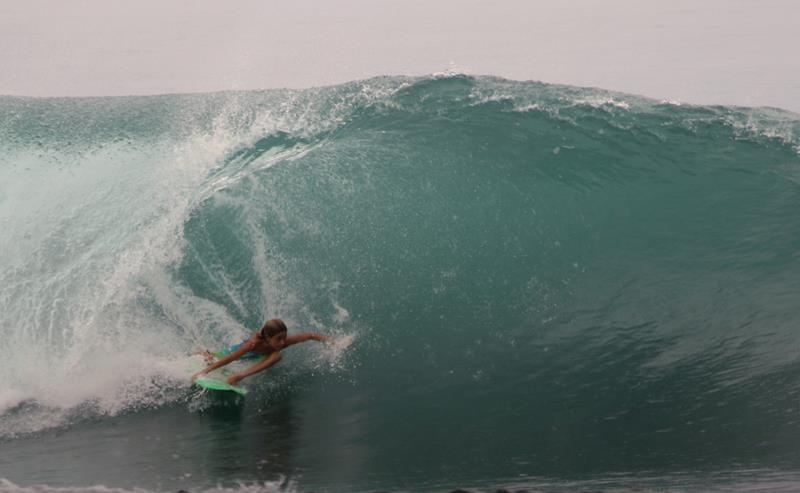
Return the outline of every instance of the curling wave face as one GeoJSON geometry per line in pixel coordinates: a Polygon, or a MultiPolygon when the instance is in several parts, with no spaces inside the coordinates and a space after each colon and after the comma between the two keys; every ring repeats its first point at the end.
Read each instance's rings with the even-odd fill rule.
{"type": "Polygon", "coordinates": [[[534,472],[553,474],[707,465],[791,463],[800,429],[794,415],[798,390],[797,319],[800,184],[799,115],[772,109],[684,106],[598,90],[456,75],[413,79],[385,77],[320,89],[94,99],[0,98],[0,313],[0,371],[6,384],[0,392],[0,438],[8,438],[147,408],[182,405],[190,400],[184,357],[199,347],[217,347],[237,341],[269,317],[280,316],[292,327],[325,331],[355,341],[351,350],[315,349],[282,370],[286,385],[314,371],[346,378],[364,400],[360,435],[378,458],[388,449],[406,457],[421,474],[433,474],[428,444],[445,442],[453,478],[513,477],[534,472]],[[427,436],[409,437],[409,429],[436,430],[427,436]]]}

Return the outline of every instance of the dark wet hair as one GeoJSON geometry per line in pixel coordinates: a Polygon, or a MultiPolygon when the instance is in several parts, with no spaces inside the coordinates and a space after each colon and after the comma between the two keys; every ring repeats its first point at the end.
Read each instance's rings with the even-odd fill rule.
{"type": "Polygon", "coordinates": [[[288,332],[287,328],[284,322],[280,319],[269,319],[260,330],[259,335],[261,339],[267,339],[282,332],[288,332]]]}

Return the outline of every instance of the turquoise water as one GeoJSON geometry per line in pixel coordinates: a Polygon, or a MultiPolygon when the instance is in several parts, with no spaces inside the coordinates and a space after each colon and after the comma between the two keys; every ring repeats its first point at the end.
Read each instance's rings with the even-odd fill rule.
{"type": "Polygon", "coordinates": [[[800,296],[800,116],[779,109],[684,106],[599,90],[479,77],[451,76],[408,79],[388,77],[317,89],[89,99],[0,98],[0,332],[0,475],[7,490],[41,487],[263,491],[445,491],[452,488],[538,490],[795,490],[800,488],[798,315],[800,296]],[[244,401],[200,393],[189,383],[192,351],[236,343],[270,317],[283,317],[292,331],[313,330],[332,335],[336,344],[292,347],[278,366],[245,381],[250,393],[244,401]]]}

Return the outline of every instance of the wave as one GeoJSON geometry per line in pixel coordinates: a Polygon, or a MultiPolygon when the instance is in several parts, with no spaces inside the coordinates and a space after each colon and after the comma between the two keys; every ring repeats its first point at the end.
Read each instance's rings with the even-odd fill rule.
{"type": "Polygon", "coordinates": [[[778,109],[688,106],[600,90],[456,75],[420,78],[382,77],[328,88],[120,98],[56,99],[0,98],[0,249],[4,260],[0,270],[0,372],[8,384],[0,395],[0,437],[8,438],[104,416],[191,401],[183,360],[195,349],[233,343],[271,317],[284,317],[292,330],[313,329],[355,339],[352,350],[306,349],[276,382],[290,386],[311,371],[353,379],[360,390],[390,389],[390,396],[374,405],[378,416],[399,402],[436,402],[446,419],[424,414],[419,422],[485,428],[474,439],[503,440],[510,456],[549,456],[556,450],[585,450],[596,468],[698,457],[723,463],[786,457],[800,431],[791,413],[798,391],[797,322],[800,180],[800,117],[778,109]],[[720,446],[725,444],[761,443],[755,451],[720,446]]]}

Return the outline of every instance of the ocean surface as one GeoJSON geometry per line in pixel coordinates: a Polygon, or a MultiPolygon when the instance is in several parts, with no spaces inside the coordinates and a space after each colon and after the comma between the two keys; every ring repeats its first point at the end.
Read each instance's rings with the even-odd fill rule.
{"type": "Polygon", "coordinates": [[[0,491],[154,492],[183,490],[205,492],[530,491],[800,491],[800,115],[778,109],[684,105],[595,89],[447,74],[417,78],[382,77],[325,88],[132,97],[45,99],[0,96],[0,491]],[[193,351],[236,343],[273,316],[285,319],[291,333],[316,330],[334,338],[330,346],[312,342],[286,349],[281,364],[242,382],[250,392],[246,398],[202,392],[190,384],[193,351]]]}

